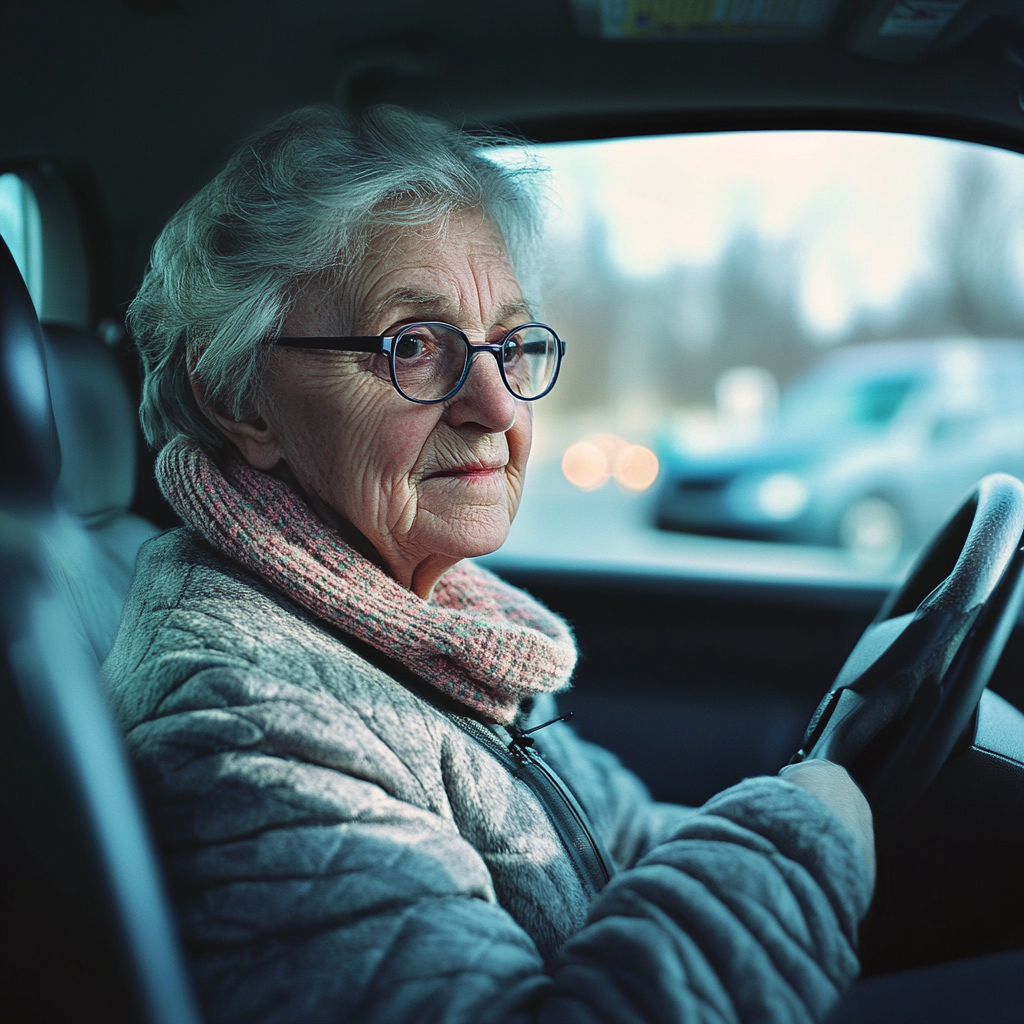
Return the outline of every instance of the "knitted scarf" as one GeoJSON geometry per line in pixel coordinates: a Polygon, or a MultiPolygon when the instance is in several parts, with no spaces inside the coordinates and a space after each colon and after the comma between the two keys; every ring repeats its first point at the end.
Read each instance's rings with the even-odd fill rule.
{"type": "Polygon", "coordinates": [[[503,724],[511,724],[524,697],[565,689],[575,665],[576,647],[566,623],[526,594],[469,561],[460,562],[442,576],[428,601],[404,588],[358,552],[316,516],[309,506],[283,481],[254,469],[237,456],[224,460],[223,468],[197,443],[180,437],[163,448],[155,466],[161,489],[176,513],[212,546],[322,620],[371,645],[482,718],[503,724]]]}

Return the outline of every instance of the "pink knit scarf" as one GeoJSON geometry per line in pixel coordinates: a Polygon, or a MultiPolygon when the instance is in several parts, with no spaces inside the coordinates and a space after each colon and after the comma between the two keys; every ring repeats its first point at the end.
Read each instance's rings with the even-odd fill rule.
{"type": "Polygon", "coordinates": [[[373,646],[481,717],[504,724],[513,722],[519,703],[529,695],[558,691],[567,686],[576,662],[576,647],[566,623],[526,594],[469,561],[461,561],[442,577],[426,602],[402,586],[346,543],[286,483],[253,468],[236,456],[226,460],[223,470],[197,442],[179,438],[162,449],[155,466],[160,487],[175,511],[211,545],[319,618],[373,646]]]}

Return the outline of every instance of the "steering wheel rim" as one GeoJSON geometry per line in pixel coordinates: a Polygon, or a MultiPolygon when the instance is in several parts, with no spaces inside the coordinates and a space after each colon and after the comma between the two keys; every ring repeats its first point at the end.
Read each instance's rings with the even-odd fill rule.
{"type": "Polygon", "coordinates": [[[951,752],[970,721],[1014,626],[1024,598],[1024,484],[1007,474],[992,474],[982,479],[917,560],[904,583],[894,591],[857,644],[812,718],[794,762],[821,757],[845,766],[869,799],[878,825],[890,825],[921,796],[951,752]]]}

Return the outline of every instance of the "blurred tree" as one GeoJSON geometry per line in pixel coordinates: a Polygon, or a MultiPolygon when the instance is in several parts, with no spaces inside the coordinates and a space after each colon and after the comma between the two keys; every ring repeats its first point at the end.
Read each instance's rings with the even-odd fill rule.
{"type": "Polygon", "coordinates": [[[615,344],[622,334],[628,288],[620,272],[610,257],[607,230],[604,220],[591,209],[579,235],[572,239],[563,238],[550,242],[546,253],[542,300],[543,314],[567,341],[567,355],[561,371],[558,385],[545,402],[547,409],[556,412],[609,406],[611,399],[614,353],[615,344]]]}
{"type": "Polygon", "coordinates": [[[798,273],[790,244],[771,242],[751,231],[740,231],[730,240],[718,262],[711,267],[676,264],[656,275],[637,279],[624,274],[611,257],[606,226],[596,211],[591,212],[579,237],[555,243],[548,251],[543,308],[571,344],[560,381],[547,407],[554,413],[593,407],[620,410],[643,403],[665,406],[712,405],[716,380],[726,369],[748,365],[766,368],[782,383],[813,361],[816,351],[808,339],[798,307],[798,273]]]}
{"type": "Polygon", "coordinates": [[[939,269],[939,286],[943,289],[950,326],[960,332],[981,336],[1024,334],[1024,310],[1018,294],[1019,283],[1013,268],[1012,239],[1007,227],[1015,221],[995,169],[982,154],[969,153],[955,164],[948,205],[937,221],[935,235],[939,269]]]}
{"type": "Polygon", "coordinates": [[[816,353],[809,339],[798,306],[798,271],[790,244],[773,242],[748,229],[737,232],[726,246],[718,263],[712,269],[674,267],[661,279],[675,294],[661,296],[660,307],[668,311],[679,308],[680,299],[698,307],[685,316],[676,316],[664,337],[675,344],[659,346],[659,360],[665,371],[661,376],[663,400],[670,404],[713,404],[716,381],[725,370],[740,366],[756,366],[769,370],[778,382],[786,382],[812,362],[816,353]]]}
{"type": "Polygon", "coordinates": [[[737,233],[729,243],[717,268],[717,289],[721,316],[718,346],[722,369],[738,365],[762,366],[772,371],[778,380],[787,380],[808,365],[814,355],[798,305],[798,270],[791,243],[770,242],[748,229],[737,233]]]}
{"type": "Polygon", "coordinates": [[[932,233],[935,268],[933,275],[912,285],[894,306],[885,310],[864,310],[845,339],[853,342],[895,337],[924,338],[960,335],[987,337],[1024,337],[1024,298],[1021,294],[1020,273],[1015,261],[1013,233],[1021,219],[991,161],[981,152],[968,152],[953,164],[945,203],[938,210],[932,233]]]}

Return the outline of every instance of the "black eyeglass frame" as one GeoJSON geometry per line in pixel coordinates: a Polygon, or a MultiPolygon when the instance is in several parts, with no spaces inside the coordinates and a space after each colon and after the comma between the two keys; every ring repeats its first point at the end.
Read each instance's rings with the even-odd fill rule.
{"type": "Polygon", "coordinates": [[[318,350],[382,354],[387,355],[391,380],[396,390],[403,398],[418,404],[438,404],[449,400],[460,390],[468,376],[476,352],[488,352],[495,357],[504,386],[514,398],[524,401],[534,401],[549,394],[557,380],[567,344],[549,325],[539,322],[531,322],[520,325],[507,332],[499,343],[474,345],[463,330],[453,325],[439,321],[425,321],[405,325],[392,336],[308,337],[278,337],[273,344],[278,346],[318,350]],[[444,396],[434,399],[421,399],[410,396],[401,388],[396,375],[394,351],[397,344],[407,332],[424,327],[444,327],[460,335],[466,345],[467,355],[463,371],[456,385],[444,396]],[[516,333],[532,327],[542,328],[550,332],[556,343],[556,366],[550,382],[542,393],[528,397],[522,396],[514,391],[506,376],[503,358],[504,345],[516,333]]]}

